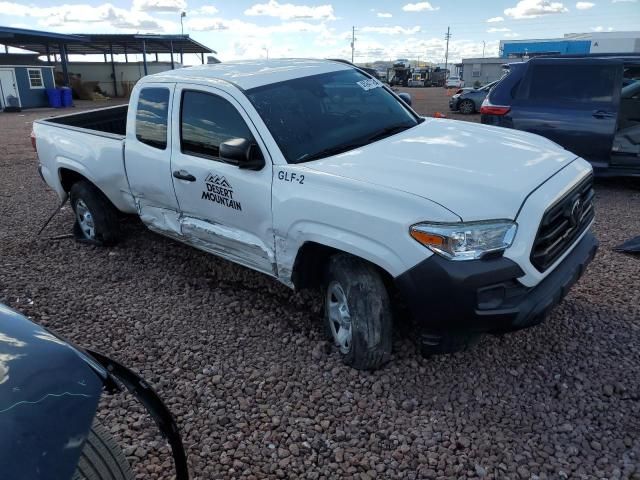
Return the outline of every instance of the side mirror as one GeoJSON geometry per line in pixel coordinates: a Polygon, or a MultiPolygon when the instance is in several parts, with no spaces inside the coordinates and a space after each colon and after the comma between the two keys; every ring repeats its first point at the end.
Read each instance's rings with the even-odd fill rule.
{"type": "Polygon", "coordinates": [[[401,92],[397,94],[407,105],[411,106],[412,104],[412,99],[410,94],[405,92],[401,92]]]}
{"type": "Polygon", "coordinates": [[[226,163],[237,166],[242,169],[255,170],[261,170],[265,165],[265,160],[258,146],[251,140],[243,138],[233,138],[221,143],[219,147],[219,155],[221,160],[226,163]]]}

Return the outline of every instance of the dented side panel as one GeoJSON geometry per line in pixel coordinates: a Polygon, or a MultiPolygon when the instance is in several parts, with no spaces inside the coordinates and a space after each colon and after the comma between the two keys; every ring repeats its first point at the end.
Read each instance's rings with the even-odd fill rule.
{"type": "Polygon", "coordinates": [[[141,221],[149,228],[153,230],[162,233],[164,232],[181,235],[181,227],[179,219],[180,217],[178,212],[169,209],[147,205],[145,205],[138,199],[136,204],[141,221]]]}
{"type": "Polygon", "coordinates": [[[264,247],[264,242],[252,234],[209,222],[204,220],[188,217],[182,217],[180,221],[183,236],[187,242],[196,247],[243,265],[268,274],[276,275],[275,257],[273,252],[264,247]]]}

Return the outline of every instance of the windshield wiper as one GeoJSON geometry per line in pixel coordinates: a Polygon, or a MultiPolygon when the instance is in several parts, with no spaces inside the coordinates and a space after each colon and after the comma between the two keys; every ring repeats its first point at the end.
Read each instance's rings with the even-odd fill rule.
{"type": "Polygon", "coordinates": [[[357,143],[353,143],[340,145],[324,149],[312,154],[304,154],[297,158],[294,163],[299,163],[303,161],[309,161],[327,157],[345,152],[362,146],[366,144],[366,142],[361,142],[357,143]]]}
{"type": "Polygon", "coordinates": [[[328,148],[312,154],[304,154],[297,158],[294,163],[299,163],[305,161],[309,161],[336,155],[363,146],[375,141],[395,134],[413,127],[415,124],[408,125],[406,124],[399,124],[397,125],[393,125],[380,130],[360,141],[350,143],[328,148]]]}
{"type": "Polygon", "coordinates": [[[403,124],[396,124],[398,125],[393,125],[382,129],[371,136],[367,138],[367,143],[369,143],[391,136],[411,128],[416,124],[409,124],[411,125],[403,124]]]}

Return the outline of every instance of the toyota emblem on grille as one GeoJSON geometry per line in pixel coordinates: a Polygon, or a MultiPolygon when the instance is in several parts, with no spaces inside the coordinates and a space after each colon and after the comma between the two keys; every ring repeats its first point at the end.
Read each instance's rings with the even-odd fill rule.
{"type": "Polygon", "coordinates": [[[583,212],[583,204],[580,198],[578,198],[572,203],[569,219],[572,227],[577,226],[580,222],[583,212]]]}

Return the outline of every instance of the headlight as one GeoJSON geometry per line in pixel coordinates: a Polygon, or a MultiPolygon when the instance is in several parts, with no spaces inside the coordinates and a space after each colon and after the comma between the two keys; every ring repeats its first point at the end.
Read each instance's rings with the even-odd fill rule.
{"type": "Polygon", "coordinates": [[[516,234],[517,226],[515,222],[504,220],[497,220],[493,221],[461,223],[437,224],[420,223],[410,227],[410,234],[413,238],[433,251],[448,259],[457,261],[478,259],[489,253],[503,251],[511,245],[516,234]]]}

